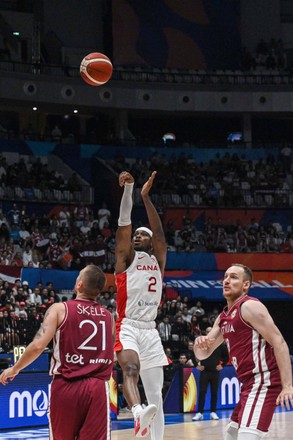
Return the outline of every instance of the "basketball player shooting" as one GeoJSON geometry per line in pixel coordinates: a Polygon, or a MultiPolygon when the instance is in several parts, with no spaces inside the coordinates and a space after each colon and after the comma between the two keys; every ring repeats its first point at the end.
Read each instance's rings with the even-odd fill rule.
{"type": "Polygon", "coordinates": [[[121,201],[116,238],[116,257],[115,274],[117,289],[117,306],[118,318],[116,322],[116,338],[115,349],[118,361],[123,371],[124,395],[132,411],[134,418],[134,431],[136,437],[146,437],[150,431],[152,440],[163,440],[164,434],[164,419],[162,394],[163,382],[163,366],[168,364],[159,335],[155,327],[155,320],[162,293],[162,284],[167,252],[164,234],[160,218],[150,198],[149,193],[156,175],[155,170],[142,188],[141,193],[151,229],[144,227],[137,228],[132,237],[131,211],[132,213],[134,178],[129,172],[122,172],[119,177],[119,183],[124,189],[121,201]],[[148,403],[146,407],[142,407],[138,387],[139,374],[143,384],[148,403]]]}

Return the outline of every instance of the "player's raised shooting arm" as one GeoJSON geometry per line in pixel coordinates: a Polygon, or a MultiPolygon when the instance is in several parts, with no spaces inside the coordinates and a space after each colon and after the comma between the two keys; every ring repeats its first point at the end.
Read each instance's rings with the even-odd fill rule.
{"type": "Polygon", "coordinates": [[[149,196],[149,192],[151,188],[157,172],[153,171],[150,177],[142,187],[141,194],[146,210],[151,229],[153,233],[152,242],[154,253],[159,263],[162,274],[163,274],[165,268],[167,255],[167,249],[165,237],[164,232],[160,218],[156,209],[151,200],[149,196]]]}
{"type": "Polygon", "coordinates": [[[130,173],[126,172],[122,172],[119,176],[119,183],[121,187],[124,187],[124,189],[120,205],[119,217],[118,222],[118,228],[116,232],[116,238],[115,259],[116,257],[115,269],[116,273],[120,273],[124,271],[130,264],[133,259],[134,255],[134,251],[131,242],[132,232],[131,215],[133,203],[132,194],[133,192],[134,180],[130,173]]]}

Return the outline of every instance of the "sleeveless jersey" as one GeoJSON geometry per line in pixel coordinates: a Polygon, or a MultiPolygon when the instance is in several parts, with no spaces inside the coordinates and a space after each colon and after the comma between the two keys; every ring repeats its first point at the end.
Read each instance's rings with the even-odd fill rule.
{"type": "Polygon", "coordinates": [[[243,320],[241,313],[241,305],[248,300],[260,301],[258,299],[247,296],[241,298],[228,310],[227,305],[219,316],[219,325],[223,336],[227,344],[229,352],[230,359],[236,370],[239,381],[243,383],[254,375],[258,374],[262,375],[274,372],[270,379],[279,382],[279,376],[277,363],[274,354],[273,349],[268,343],[256,330],[243,320]]]}
{"type": "Polygon", "coordinates": [[[51,360],[50,375],[61,375],[67,379],[75,379],[87,377],[94,377],[104,380],[109,380],[111,375],[113,363],[112,317],[109,312],[94,301],[88,300],[71,300],[64,302],[65,308],[65,316],[63,321],[57,331],[53,341],[53,354],[51,360]]]}
{"type": "Polygon", "coordinates": [[[157,315],[157,310],[160,303],[162,292],[162,277],[159,265],[156,257],[145,252],[135,252],[134,260],[130,266],[121,274],[115,274],[117,289],[117,303],[118,323],[125,318],[134,320],[147,322],[154,321],[157,315]]]}

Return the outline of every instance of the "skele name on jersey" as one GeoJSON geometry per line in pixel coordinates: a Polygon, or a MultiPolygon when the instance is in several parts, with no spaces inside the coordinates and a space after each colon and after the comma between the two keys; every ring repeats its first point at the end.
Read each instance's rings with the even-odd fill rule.
{"type": "Polygon", "coordinates": [[[90,316],[106,316],[105,310],[102,308],[99,310],[93,306],[86,306],[79,304],[77,306],[77,313],[80,314],[90,316]]]}

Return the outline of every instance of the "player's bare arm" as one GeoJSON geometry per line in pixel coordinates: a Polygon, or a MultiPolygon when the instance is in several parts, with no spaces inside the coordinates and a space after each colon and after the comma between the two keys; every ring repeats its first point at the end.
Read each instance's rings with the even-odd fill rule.
{"type": "Polygon", "coordinates": [[[278,396],[276,404],[281,404],[282,408],[290,409],[290,403],[293,408],[292,369],[290,359],[288,346],[283,337],[264,304],[254,301],[247,301],[242,305],[241,312],[243,319],[259,332],[266,341],[273,347],[275,356],[280,373],[282,385],[282,390],[279,396],[278,396]]]}
{"type": "Polygon", "coordinates": [[[195,355],[198,360],[203,360],[209,357],[213,352],[224,340],[220,330],[219,323],[219,318],[217,318],[212,329],[207,336],[199,336],[195,339],[194,344],[194,351],[195,355]]]}
{"type": "Polygon", "coordinates": [[[132,208],[132,191],[134,183],[134,179],[132,175],[125,171],[119,174],[119,185],[124,188],[123,196],[121,201],[119,221],[118,222],[118,228],[116,232],[116,245],[115,252],[116,260],[115,269],[116,273],[120,273],[124,271],[131,263],[134,257],[134,251],[132,247],[131,241],[132,235],[132,226],[130,217],[132,208]]]}
{"type": "Polygon", "coordinates": [[[3,371],[3,372],[0,376],[0,382],[4,385],[8,384],[8,379],[13,380],[16,375],[24,368],[33,362],[44,350],[52,339],[55,333],[58,326],[58,322],[61,318],[62,310],[64,310],[64,305],[60,303],[61,304],[53,304],[47,311],[45,315],[44,320],[40,328],[36,334],[32,342],[28,346],[23,354],[13,367],[11,367],[3,371]]]}
{"type": "Polygon", "coordinates": [[[152,240],[154,254],[158,261],[162,274],[163,274],[165,267],[166,263],[167,249],[164,232],[161,221],[156,209],[153,204],[149,196],[149,192],[152,187],[155,178],[157,173],[154,170],[149,178],[142,187],[141,194],[146,210],[153,235],[152,240]]]}

